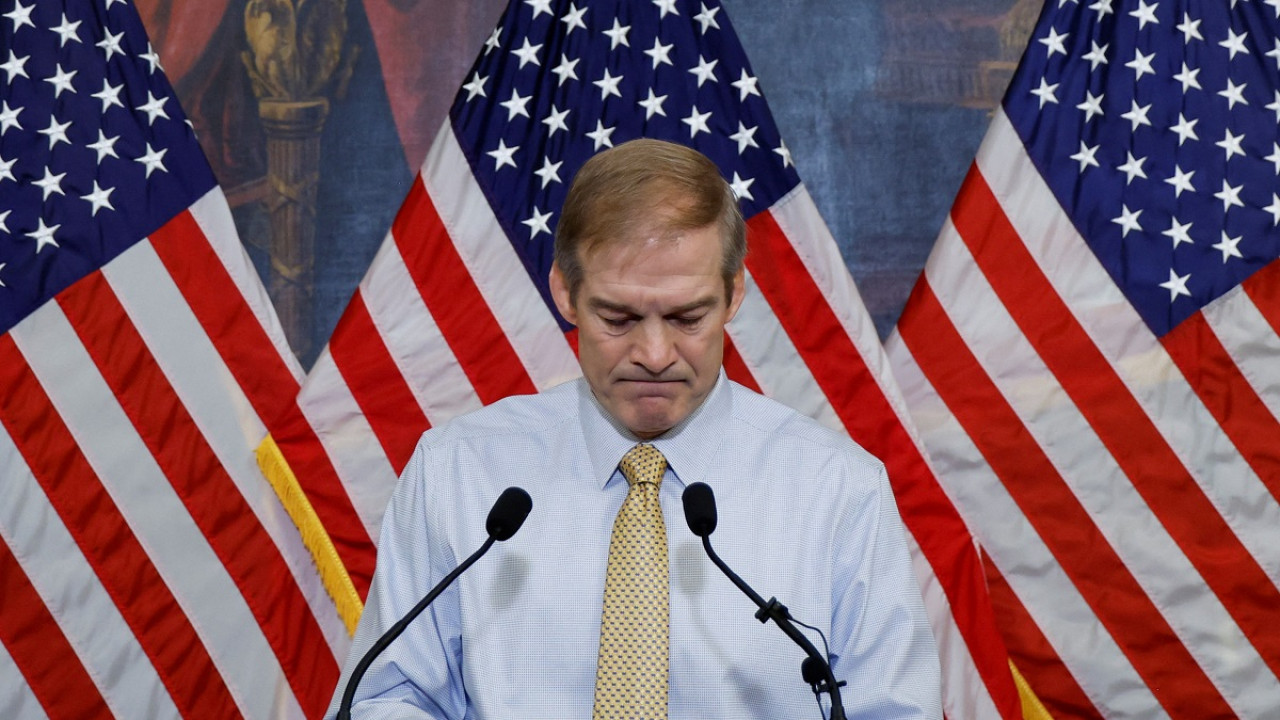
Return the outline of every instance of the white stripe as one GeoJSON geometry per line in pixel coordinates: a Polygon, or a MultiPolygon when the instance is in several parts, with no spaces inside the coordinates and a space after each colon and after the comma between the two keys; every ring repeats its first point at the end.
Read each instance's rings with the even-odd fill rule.
{"type": "Polygon", "coordinates": [[[1145,502],[1022,333],[981,272],[954,272],[958,268],[976,268],[976,262],[948,219],[930,259],[925,276],[961,337],[1101,532],[1151,600],[1236,711],[1248,716],[1265,707],[1280,707],[1280,690],[1260,656],[1145,502]]]}
{"type": "Polygon", "coordinates": [[[396,244],[388,234],[359,288],[373,322],[389,353],[429,422],[434,426],[458,415],[481,407],[482,403],[415,286],[396,244]]]}
{"type": "Polygon", "coordinates": [[[297,529],[275,493],[270,491],[255,458],[256,445],[266,434],[266,428],[171,279],[150,242],[138,243],[103,268],[103,273],[161,369],[221,464],[283,557],[337,660],[344,658],[351,640],[315,569],[314,562],[297,529]]]}
{"type": "MultiPolygon", "coordinates": [[[[10,548],[115,716],[126,718],[179,718],[179,713],[151,663],[112,600],[103,587],[7,433],[0,429],[0,489],[6,501],[0,503],[0,536],[10,548]]],[[[24,693],[12,685],[5,663],[0,663],[0,695],[12,696],[0,699],[0,718],[28,718],[44,713],[28,687],[24,693]],[[20,704],[18,709],[6,710],[12,704],[20,704]]],[[[16,680],[23,680],[14,666],[16,680]]]]}
{"type": "Polygon", "coordinates": [[[11,330],[11,336],[30,363],[31,368],[147,554],[195,628],[244,715],[256,717],[278,714],[300,718],[304,715],[293,694],[288,691],[281,668],[244,599],[164,475],[101,376],[57,304],[49,302],[11,330]]]}
{"type": "Polygon", "coordinates": [[[21,718],[25,720],[45,720],[47,715],[34,694],[4,645],[0,642],[0,717],[9,718],[21,718]]]}
{"type": "Polygon", "coordinates": [[[957,507],[993,561],[1091,701],[1108,717],[1166,717],[1160,706],[1120,650],[1001,483],[984,462],[964,430],[943,403],[895,331],[885,347],[914,420],[957,507]]]}
{"type": "Polygon", "coordinates": [[[538,389],[546,389],[581,375],[578,363],[557,322],[538,292],[523,263],[512,248],[477,182],[447,118],[422,168],[421,176],[430,197],[459,254],[498,323],[538,389]]]}
{"type": "Polygon", "coordinates": [[[1023,150],[1021,141],[999,108],[978,154],[978,166],[1024,243],[1062,299],[1197,482],[1241,542],[1260,563],[1273,582],[1280,585],[1280,544],[1275,541],[1275,528],[1280,526],[1280,506],[1189,387],[1159,341],[1150,333],[1093,254],[1081,251],[1083,242],[1023,150]]]}
{"type": "Polygon", "coordinates": [[[1202,309],[1204,317],[1248,383],[1274,417],[1280,418],[1280,359],[1280,337],[1241,286],[1238,286],[1202,309]]]}
{"type": "Polygon", "coordinates": [[[746,276],[746,290],[743,301],[736,316],[726,329],[736,348],[764,394],[834,429],[844,432],[844,427],[828,399],[822,392],[794,345],[749,273],[746,276]]]}
{"type": "Polygon", "coordinates": [[[273,305],[237,233],[229,207],[220,187],[216,186],[190,207],[190,212],[217,255],[244,299],[271,341],[276,351],[297,381],[302,382],[305,372],[290,347],[273,305]]]}

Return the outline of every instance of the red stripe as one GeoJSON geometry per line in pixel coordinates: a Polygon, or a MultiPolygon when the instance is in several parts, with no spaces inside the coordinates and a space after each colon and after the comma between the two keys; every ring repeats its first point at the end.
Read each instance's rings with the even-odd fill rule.
{"type": "Polygon", "coordinates": [[[738,383],[758,393],[762,392],[753,374],[748,367],[730,337],[726,334],[724,344],[723,366],[728,377],[738,383]]]}
{"type": "Polygon", "coordinates": [[[1239,541],[1148,416],[1055,291],[1010,224],[993,193],[973,165],[952,210],[953,222],[990,284],[1019,327],[1133,485],[1248,638],[1272,672],[1280,674],[1280,634],[1274,630],[1280,622],[1280,593],[1256,560],[1239,541]]]}
{"type": "Polygon", "coordinates": [[[1276,334],[1280,336],[1280,261],[1273,261],[1248,278],[1242,285],[1245,291],[1276,334]]]}
{"type": "Polygon", "coordinates": [[[979,561],[967,529],[886,398],[877,381],[789,241],[770,213],[759,213],[747,223],[751,247],[747,257],[748,269],[815,379],[853,439],[885,463],[904,522],[928,560],[947,597],[958,628],[993,700],[1003,717],[1020,717],[1018,695],[1006,662],[1007,656],[990,612],[979,561]]]}
{"type": "MultiPolygon", "coordinates": [[[[240,717],[240,713],[226,685],[193,627],[80,449],[12,339],[7,335],[0,337],[0,386],[7,390],[0,395],[0,419],[39,484],[155,668],[179,711],[191,717],[240,717]]],[[[8,613],[7,595],[4,614],[8,613]]]]}
{"type": "Polygon", "coordinates": [[[983,561],[993,606],[998,618],[1002,633],[1011,655],[1024,679],[1052,716],[1057,718],[1102,719],[1101,714],[1084,692],[1000,572],[985,555],[983,561]]]}
{"type": "Polygon", "coordinates": [[[341,318],[330,341],[330,350],[333,360],[397,474],[407,465],[420,436],[430,425],[374,324],[361,293],[358,289],[341,318]]]}
{"type": "Polygon", "coordinates": [[[150,236],[151,244],[222,359],[269,430],[305,490],[362,598],[366,595],[374,564],[374,545],[314,431],[296,404],[299,386],[189,211],[178,215],[150,236]]]}
{"type": "Polygon", "coordinates": [[[1229,717],[1232,711],[1130,573],[957,332],[926,280],[919,281],[897,325],[901,338],[940,397],[961,425],[1105,628],[1110,633],[1159,702],[1170,714],[1194,717],[1229,717]]]}
{"type": "Polygon", "coordinates": [[[196,523],[235,582],[276,655],[305,714],[318,717],[328,704],[329,692],[338,679],[338,666],[317,622],[280,552],[206,441],[102,275],[95,272],[56,298],[113,393],[196,523]]]}
{"type": "Polygon", "coordinates": [[[393,224],[392,234],[409,273],[438,326],[482,403],[488,404],[510,395],[535,393],[536,388],[474,281],[439,217],[419,174],[393,224]]]}
{"type": "Polygon", "coordinates": [[[1280,501],[1280,429],[1280,424],[1245,378],[1201,313],[1196,313],[1180,324],[1162,338],[1161,342],[1199,398],[1274,497],[1280,501]]]}
{"type": "MultiPolygon", "coordinates": [[[[111,718],[112,714],[104,699],[81,663],[79,658],[6,543],[0,538],[0,587],[3,591],[4,611],[0,613],[0,639],[50,720],[80,720],[90,718],[111,718]]],[[[5,684],[14,684],[15,678],[7,678],[5,684]]]]}

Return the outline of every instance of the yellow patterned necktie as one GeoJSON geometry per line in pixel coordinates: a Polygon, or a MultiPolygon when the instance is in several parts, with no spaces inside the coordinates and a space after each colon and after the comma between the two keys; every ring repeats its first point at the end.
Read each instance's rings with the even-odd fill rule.
{"type": "Polygon", "coordinates": [[[667,463],[662,454],[650,444],[639,444],[626,453],[619,466],[631,487],[613,526],[605,583],[600,646],[595,689],[594,720],[667,720],[669,668],[669,580],[666,531],[659,502],[659,488],[667,463]]]}

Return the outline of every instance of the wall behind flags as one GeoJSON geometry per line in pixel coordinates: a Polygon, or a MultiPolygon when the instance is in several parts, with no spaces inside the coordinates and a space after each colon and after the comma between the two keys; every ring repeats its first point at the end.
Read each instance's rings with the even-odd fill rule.
{"type": "MultiPolygon", "coordinates": [[[[267,72],[293,49],[280,47],[277,25],[296,3],[285,0],[135,0],[231,204],[242,239],[271,293],[293,346],[307,367],[322,348],[374,254],[474,57],[507,0],[316,0],[297,21],[323,40],[297,50],[301,82],[284,83],[267,72]]],[[[892,327],[922,266],[1024,45],[1041,5],[1032,0],[724,0],[725,10],[741,38],[795,162],[837,241],[882,336],[892,327]]]]}

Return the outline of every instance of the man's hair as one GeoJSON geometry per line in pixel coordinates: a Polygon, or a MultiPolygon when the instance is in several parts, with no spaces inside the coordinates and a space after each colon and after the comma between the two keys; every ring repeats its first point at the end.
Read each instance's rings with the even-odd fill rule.
{"type": "Polygon", "coordinates": [[[733,279],[743,265],[747,249],[744,222],[735,195],[712,161],[697,151],[681,145],[652,139],[635,139],[599,153],[587,161],[577,173],[569,189],[556,230],[554,257],[574,302],[583,279],[583,257],[605,244],[661,237],[718,223],[723,250],[721,269],[727,299],[732,297],[733,279]]]}

